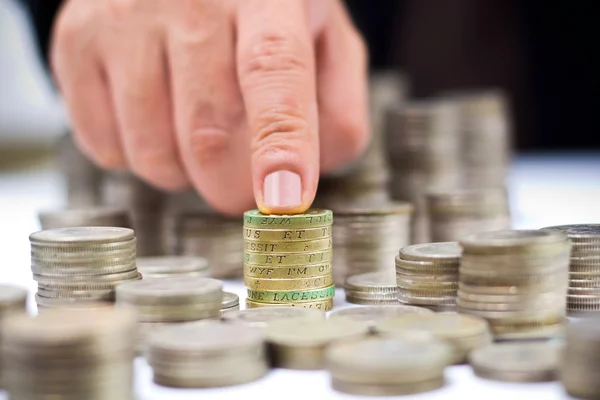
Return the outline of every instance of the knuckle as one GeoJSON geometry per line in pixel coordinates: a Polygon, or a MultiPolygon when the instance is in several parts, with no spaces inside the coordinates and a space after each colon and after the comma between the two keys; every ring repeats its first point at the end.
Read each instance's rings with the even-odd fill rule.
{"type": "Polygon", "coordinates": [[[265,72],[287,72],[306,71],[310,70],[310,57],[303,56],[310,53],[302,41],[293,35],[280,30],[270,29],[259,33],[252,38],[244,58],[245,62],[241,67],[242,71],[251,76],[256,73],[261,74],[265,72]]]}
{"type": "Polygon", "coordinates": [[[160,149],[145,149],[132,156],[131,168],[134,173],[151,183],[162,188],[169,190],[181,188],[185,181],[175,155],[172,151],[160,149]]]}
{"type": "Polygon", "coordinates": [[[109,6],[113,17],[118,18],[122,18],[130,16],[136,13],[143,1],[137,0],[109,0],[109,6]]]}
{"type": "Polygon", "coordinates": [[[365,150],[369,142],[368,131],[366,125],[357,119],[355,118],[341,118],[338,122],[338,130],[343,138],[340,142],[345,148],[348,159],[353,159],[361,155],[365,150]]]}
{"type": "Polygon", "coordinates": [[[292,143],[296,144],[305,142],[309,140],[309,127],[307,121],[297,107],[281,105],[275,107],[271,107],[258,114],[255,123],[259,127],[255,133],[253,144],[254,148],[257,149],[275,144],[279,145],[287,143],[292,143]]]}
{"type": "Polygon", "coordinates": [[[212,165],[221,162],[226,159],[226,155],[230,149],[230,139],[229,134],[222,129],[218,128],[202,128],[191,131],[189,135],[189,148],[193,157],[195,162],[201,165],[212,165]]]}

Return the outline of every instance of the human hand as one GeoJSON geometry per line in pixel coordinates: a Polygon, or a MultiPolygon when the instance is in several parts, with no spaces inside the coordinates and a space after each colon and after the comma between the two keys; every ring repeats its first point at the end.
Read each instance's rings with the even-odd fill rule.
{"type": "Polygon", "coordinates": [[[66,0],[55,25],[51,58],[54,73],[68,108],[76,140],[83,151],[100,166],[108,169],[128,168],[147,182],[166,190],[182,189],[192,184],[211,205],[223,213],[238,214],[257,205],[264,213],[293,213],[306,211],[314,199],[320,171],[327,172],[350,162],[362,152],[368,140],[366,57],[363,43],[339,0],[66,0]]]}

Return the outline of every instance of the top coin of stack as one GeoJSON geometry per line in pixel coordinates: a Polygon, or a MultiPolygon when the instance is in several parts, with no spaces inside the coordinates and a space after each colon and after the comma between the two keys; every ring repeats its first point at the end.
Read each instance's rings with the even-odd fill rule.
{"type": "Polygon", "coordinates": [[[410,238],[410,219],[413,208],[410,204],[401,202],[391,202],[384,204],[358,208],[350,208],[340,209],[335,212],[336,218],[334,225],[334,278],[335,284],[340,286],[344,285],[348,277],[362,273],[379,271],[388,274],[393,277],[393,267],[391,261],[400,247],[408,245],[410,238]]]}
{"type": "Polygon", "coordinates": [[[600,398],[600,319],[596,318],[590,318],[573,323],[568,326],[566,334],[566,345],[564,349],[561,365],[559,373],[561,382],[564,386],[568,394],[577,398],[593,400],[600,398]]]}
{"type": "Polygon", "coordinates": [[[105,226],[131,228],[131,223],[127,211],[120,209],[104,207],[95,207],[84,209],[71,209],[56,211],[42,211],[38,213],[38,217],[42,230],[52,229],[70,227],[95,226],[105,226]]]}
{"type": "Polygon", "coordinates": [[[426,197],[429,219],[431,240],[435,242],[459,241],[463,236],[474,233],[507,229],[511,226],[508,194],[505,189],[454,189],[452,190],[442,190],[429,192],[426,197]]]}
{"type": "Polygon", "coordinates": [[[393,274],[386,272],[368,272],[348,277],[345,284],[346,301],[350,303],[366,305],[393,305],[398,303],[396,283],[393,274]]]}
{"type": "Polygon", "coordinates": [[[136,240],[133,230],[127,228],[107,227],[73,227],[39,231],[30,235],[31,251],[31,266],[34,280],[38,281],[38,291],[36,298],[39,306],[56,306],[73,301],[114,301],[115,287],[122,282],[142,279],[136,268],[136,240]]]}
{"type": "Polygon", "coordinates": [[[178,276],[197,277],[206,277],[210,276],[208,262],[205,258],[188,256],[158,256],[154,257],[137,257],[137,267],[140,273],[146,278],[157,278],[178,276]]]}
{"type": "Polygon", "coordinates": [[[487,319],[493,334],[499,339],[547,337],[561,332],[565,320],[569,257],[571,245],[566,236],[558,232],[527,230],[508,230],[475,234],[465,237],[460,241],[463,251],[459,273],[458,305],[459,312],[479,316],[487,319]]]}
{"type": "Polygon", "coordinates": [[[567,299],[567,311],[569,315],[577,315],[592,312],[600,312],[600,224],[581,224],[577,225],[566,225],[543,228],[545,230],[552,230],[561,232],[566,235],[571,240],[572,244],[569,272],[569,285],[567,299]]]}
{"type": "Polygon", "coordinates": [[[263,215],[257,210],[248,211],[244,215],[244,281],[248,289],[247,305],[249,308],[281,304],[318,308],[325,311],[332,308],[334,291],[331,266],[332,254],[332,230],[333,214],[330,210],[312,209],[303,214],[289,215],[263,215]]]}
{"type": "Polygon", "coordinates": [[[458,285],[458,278],[461,250],[457,242],[441,242],[413,245],[402,248],[396,258],[396,280],[398,287],[398,298],[401,303],[429,307],[438,310],[455,310],[458,285]]]}

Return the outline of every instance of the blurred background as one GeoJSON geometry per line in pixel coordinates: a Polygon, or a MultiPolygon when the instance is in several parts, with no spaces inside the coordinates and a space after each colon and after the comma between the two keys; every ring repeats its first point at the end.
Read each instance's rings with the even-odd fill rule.
{"type": "MultiPolygon", "coordinates": [[[[410,84],[410,93],[413,98],[431,97],[447,91],[492,88],[503,89],[507,95],[514,126],[512,143],[519,151],[573,150],[600,149],[600,135],[595,134],[596,111],[599,105],[600,59],[595,56],[594,14],[591,2],[574,6],[559,2],[504,0],[443,0],[434,2],[419,0],[346,0],[350,12],[369,45],[372,69],[400,69],[410,84]]],[[[31,149],[53,142],[67,130],[67,118],[45,69],[45,51],[54,12],[60,0],[40,0],[27,7],[21,0],[0,0],[0,144],[3,149],[31,149]],[[36,20],[35,29],[29,22],[36,20]]],[[[5,162],[12,152],[3,151],[2,158],[5,162]]]]}

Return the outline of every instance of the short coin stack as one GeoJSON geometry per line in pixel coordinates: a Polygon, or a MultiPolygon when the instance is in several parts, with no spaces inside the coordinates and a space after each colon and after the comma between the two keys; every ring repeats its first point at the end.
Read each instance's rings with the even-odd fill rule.
{"type": "Polygon", "coordinates": [[[436,242],[458,241],[465,235],[481,232],[509,229],[511,224],[508,195],[506,190],[502,189],[475,190],[459,189],[461,190],[440,191],[428,193],[426,198],[429,216],[431,241],[436,242]]]}
{"type": "Polygon", "coordinates": [[[269,368],[267,361],[263,334],[262,330],[236,323],[224,323],[217,321],[207,321],[164,330],[152,336],[148,349],[148,362],[153,370],[154,382],[160,385],[187,388],[200,388],[228,386],[250,382],[258,379],[267,373],[269,368]]]}
{"type": "Polygon", "coordinates": [[[336,219],[333,225],[334,255],[333,261],[334,265],[334,281],[337,286],[344,286],[346,279],[350,276],[368,272],[382,271],[393,276],[393,267],[391,261],[399,248],[408,245],[410,241],[410,221],[412,210],[411,204],[400,202],[392,202],[383,204],[357,208],[348,208],[335,210],[336,219]]]}
{"type": "Polygon", "coordinates": [[[98,207],[93,208],[79,209],[69,209],[57,211],[43,211],[38,213],[38,217],[42,230],[70,227],[95,226],[104,226],[132,228],[131,223],[127,211],[121,209],[98,207]]]}
{"type": "Polygon", "coordinates": [[[2,371],[2,331],[4,319],[15,314],[26,312],[27,298],[28,293],[26,289],[10,285],[0,284],[0,390],[3,386],[2,371]]]}
{"type": "Polygon", "coordinates": [[[6,321],[4,328],[5,382],[8,394],[11,399],[94,399],[127,400],[133,399],[133,367],[135,332],[135,313],[130,310],[107,307],[101,309],[81,311],[65,310],[47,310],[34,318],[29,316],[19,316],[6,321]]]}
{"type": "Polygon", "coordinates": [[[450,347],[444,343],[434,339],[422,340],[388,337],[372,337],[356,340],[350,340],[334,344],[326,351],[326,363],[332,379],[332,387],[336,390],[350,394],[372,396],[387,396],[402,395],[425,392],[442,387],[445,382],[444,374],[450,347]]]}
{"type": "Polygon", "coordinates": [[[237,294],[229,292],[223,292],[223,298],[221,306],[221,311],[220,309],[221,317],[229,313],[238,311],[240,309],[239,304],[239,297],[237,294]]]}
{"type": "Polygon", "coordinates": [[[302,307],[317,308],[323,311],[330,310],[333,306],[334,288],[332,274],[332,230],[333,214],[330,210],[312,209],[303,214],[289,215],[263,215],[257,210],[249,211],[244,214],[244,282],[248,288],[247,308],[288,305],[302,307]]]}
{"type": "Polygon", "coordinates": [[[568,326],[566,334],[566,344],[561,362],[561,366],[559,374],[561,382],[569,395],[577,398],[593,400],[600,398],[600,321],[597,317],[574,322],[568,326]]]}
{"type": "Polygon", "coordinates": [[[507,230],[475,234],[465,237],[460,241],[463,251],[459,273],[458,307],[460,312],[486,318],[496,339],[529,338],[541,338],[558,334],[563,330],[565,318],[569,260],[571,245],[566,236],[558,232],[527,230],[507,230]]]}
{"type": "Polygon", "coordinates": [[[141,350],[147,334],[156,328],[162,328],[167,323],[178,323],[208,319],[219,319],[223,298],[222,283],[214,279],[198,277],[171,277],[148,279],[119,285],[116,290],[116,304],[128,306],[136,309],[138,313],[139,328],[142,336],[139,341],[141,350]]]}
{"type": "Polygon", "coordinates": [[[369,272],[348,277],[345,284],[346,301],[350,303],[366,305],[373,305],[398,304],[396,280],[395,282],[393,274],[381,272],[369,272]]]}
{"type": "Polygon", "coordinates": [[[38,306],[52,307],[75,301],[113,301],[115,296],[115,287],[122,282],[132,281],[142,279],[136,267],[136,240],[133,230],[127,228],[107,227],[73,227],[39,231],[30,235],[31,251],[31,266],[34,280],[38,282],[38,291],[36,295],[38,306]]]}
{"type": "Polygon", "coordinates": [[[210,272],[207,259],[201,257],[185,256],[158,256],[154,257],[137,257],[137,267],[140,273],[146,278],[162,278],[186,276],[187,277],[206,277],[210,276],[210,272]]]}
{"type": "Polygon", "coordinates": [[[596,313],[600,312],[600,224],[583,224],[579,225],[568,225],[543,228],[562,232],[571,240],[572,244],[569,272],[569,285],[567,299],[567,314],[574,316],[586,313],[596,313]]]}
{"type": "Polygon", "coordinates": [[[440,242],[436,243],[419,244],[403,247],[396,258],[396,282],[398,286],[398,298],[401,303],[427,307],[440,311],[451,311],[456,309],[456,300],[458,285],[458,276],[460,261],[461,249],[457,242],[440,242]]]}

